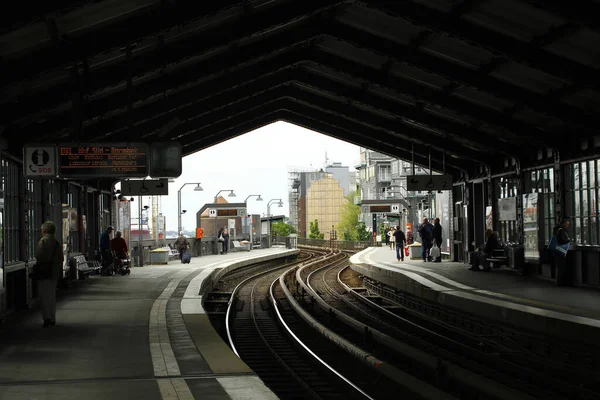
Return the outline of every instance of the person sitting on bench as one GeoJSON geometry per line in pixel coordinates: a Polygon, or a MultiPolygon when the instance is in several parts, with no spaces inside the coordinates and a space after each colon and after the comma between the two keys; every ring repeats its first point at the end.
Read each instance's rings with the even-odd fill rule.
{"type": "Polygon", "coordinates": [[[484,271],[490,271],[491,268],[487,259],[491,257],[493,250],[501,247],[498,237],[497,233],[489,229],[485,231],[487,240],[485,245],[478,250],[472,253],[471,258],[471,268],[468,269],[474,271],[480,271],[482,267],[484,271]]]}

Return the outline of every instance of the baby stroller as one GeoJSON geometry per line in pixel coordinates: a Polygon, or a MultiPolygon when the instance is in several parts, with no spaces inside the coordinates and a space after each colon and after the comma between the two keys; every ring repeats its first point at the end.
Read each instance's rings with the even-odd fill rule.
{"type": "Polygon", "coordinates": [[[118,274],[123,275],[130,275],[130,268],[126,258],[124,258],[117,256],[116,252],[112,251],[112,261],[110,265],[101,273],[104,275],[114,275],[118,274]]]}

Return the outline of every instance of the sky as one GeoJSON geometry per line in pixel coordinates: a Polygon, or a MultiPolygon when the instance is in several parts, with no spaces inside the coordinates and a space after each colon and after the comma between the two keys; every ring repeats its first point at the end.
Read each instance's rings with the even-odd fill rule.
{"type": "MultiPolygon", "coordinates": [[[[247,200],[248,214],[267,214],[267,202],[272,199],[283,199],[283,208],[277,207],[277,202],[271,205],[271,215],[289,215],[288,188],[288,168],[296,168],[302,170],[323,168],[326,164],[325,159],[327,153],[328,163],[339,162],[353,170],[360,158],[359,147],[286,122],[277,122],[248,133],[183,158],[182,175],[169,185],[169,196],[161,196],[161,213],[166,216],[166,231],[177,231],[177,193],[184,183],[201,183],[202,191],[193,191],[195,185],[186,185],[182,190],[182,210],[187,210],[186,214],[182,215],[182,225],[185,230],[193,230],[196,226],[196,213],[205,203],[212,203],[216,194],[221,190],[233,190],[237,197],[227,198],[228,192],[220,193],[230,202],[242,202],[249,194],[260,194],[264,201],[258,202],[254,196],[247,200]]],[[[143,205],[151,205],[151,201],[147,196],[143,201],[143,205]]],[[[132,214],[136,214],[137,205],[132,203],[132,214]]]]}

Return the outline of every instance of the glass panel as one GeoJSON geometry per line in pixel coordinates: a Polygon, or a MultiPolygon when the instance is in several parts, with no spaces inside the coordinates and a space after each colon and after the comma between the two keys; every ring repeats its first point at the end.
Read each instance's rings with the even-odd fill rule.
{"type": "Polygon", "coordinates": [[[573,188],[575,189],[579,189],[580,185],[580,173],[579,164],[575,163],[576,164],[573,164],[572,174],[573,178],[573,188]]]}
{"type": "Polygon", "coordinates": [[[578,218],[573,220],[576,222],[575,231],[575,242],[581,244],[582,242],[582,235],[580,221],[578,218]]]}
{"type": "Polygon", "coordinates": [[[552,193],[554,192],[554,169],[552,168],[551,167],[548,171],[548,178],[549,192],[552,193]]]}
{"type": "Polygon", "coordinates": [[[587,188],[588,179],[587,178],[587,162],[584,162],[580,164],[581,184],[581,188],[587,188]]]}
{"type": "Polygon", "coordinates": [[[577,217],[581,215],[580,198],[581,191],[575,191],[574,194],[574,216],[577,217]]]}
{"type": "Polygon", "coordinates": [[[598,227],[598,218],[596,217],[592,217],[591,219],[590,217],[591,225],[591,236],[589,242],[590,244],[594,245],[598,245],[598,235],[597,231],[598,227]]]}
{"type": "Polygon", "coordinates": [[[588,166],[589,176],[589,187],[592,188],[596,186],[596,161],[590,161],[588,166]]]}

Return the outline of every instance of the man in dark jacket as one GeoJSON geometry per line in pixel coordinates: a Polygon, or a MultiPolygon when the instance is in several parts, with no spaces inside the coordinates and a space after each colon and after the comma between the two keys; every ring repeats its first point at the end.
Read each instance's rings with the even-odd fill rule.
{"type": "Polygon", "coordinates": [[[440,255],[433,261],[436,262],[441,262],[441,256],[442,234],[442,229],[439,218],[435,218],[434,220],[433,235],[433,242],[440,250],[440,255]]]}
{"type": "Polygon", "coordinates": [[[177,249],[179,252],[179,257],[181,262],[183,263],[183,255],[187,250],[189,246],[189,243],[186,237],[184,236],[183,231],[181,231],[179,236],[177,240],[176,240],[174,244],[177,249]]]}
{"type": "Polygon", "coordinates": [[[491,257],[493,250],[501,247],[497,233],[489,229],[486,232],[486,238],[487,238],[485,246],[484,246],[477,251],[473,252],[471,258],[471,268],[468,270],[477,271],[481,271],[480,267],[481,265],[484,271],[490,271],[491,269],[487,258],[491,257]]]}
{"type": "MultiPolygon", "coordinates": [[[[563,255],[554,250],[552,255],[552,259],[555,267],[557,269],[556,274],[557,277],[556,282],[558,286],[566,286],[571,284],[571,280],[570,271],[567,264],[567,259],[566,255],[563,255]]],[[[567,232],[570,225],[570,221],[568,218],[564,218],[559,225],[553,228],[553,234],[556,235],[556,239],[557,245],[564,245],[571,242],[567,232]]]]}
{"type": "Polygon", "coordinates": [[[56,226],[52,221],[46,221],[41,225],[42,238],[39,239],[36,249],[35,256],[37,264],[42,265],[47,265],[48,273],[37,281],[43,323],[43,327],[54,326],[56,322],[56,289],[58,280],[62,277],[64,257],[61,243],[55,238],[56,226]]]}
{"type": "Polygon", "coordinates": [[[427,218],[424,218],[422,224],[419,228],[418,232],[421,238],[422,256],[424,262],[430,260],[429,250],[432,246],[433,232],[433,225],[429,222],[427,218]]]}
{"type": "Polygon", "coordinates": [[[400,226],[397,226],[395,231],[394,232],[394,236],[396,244],[396,252],[397,260],[400,261],[404,261],[404,251],[406,240],[405,233],[401,230],[400,226]]]}

